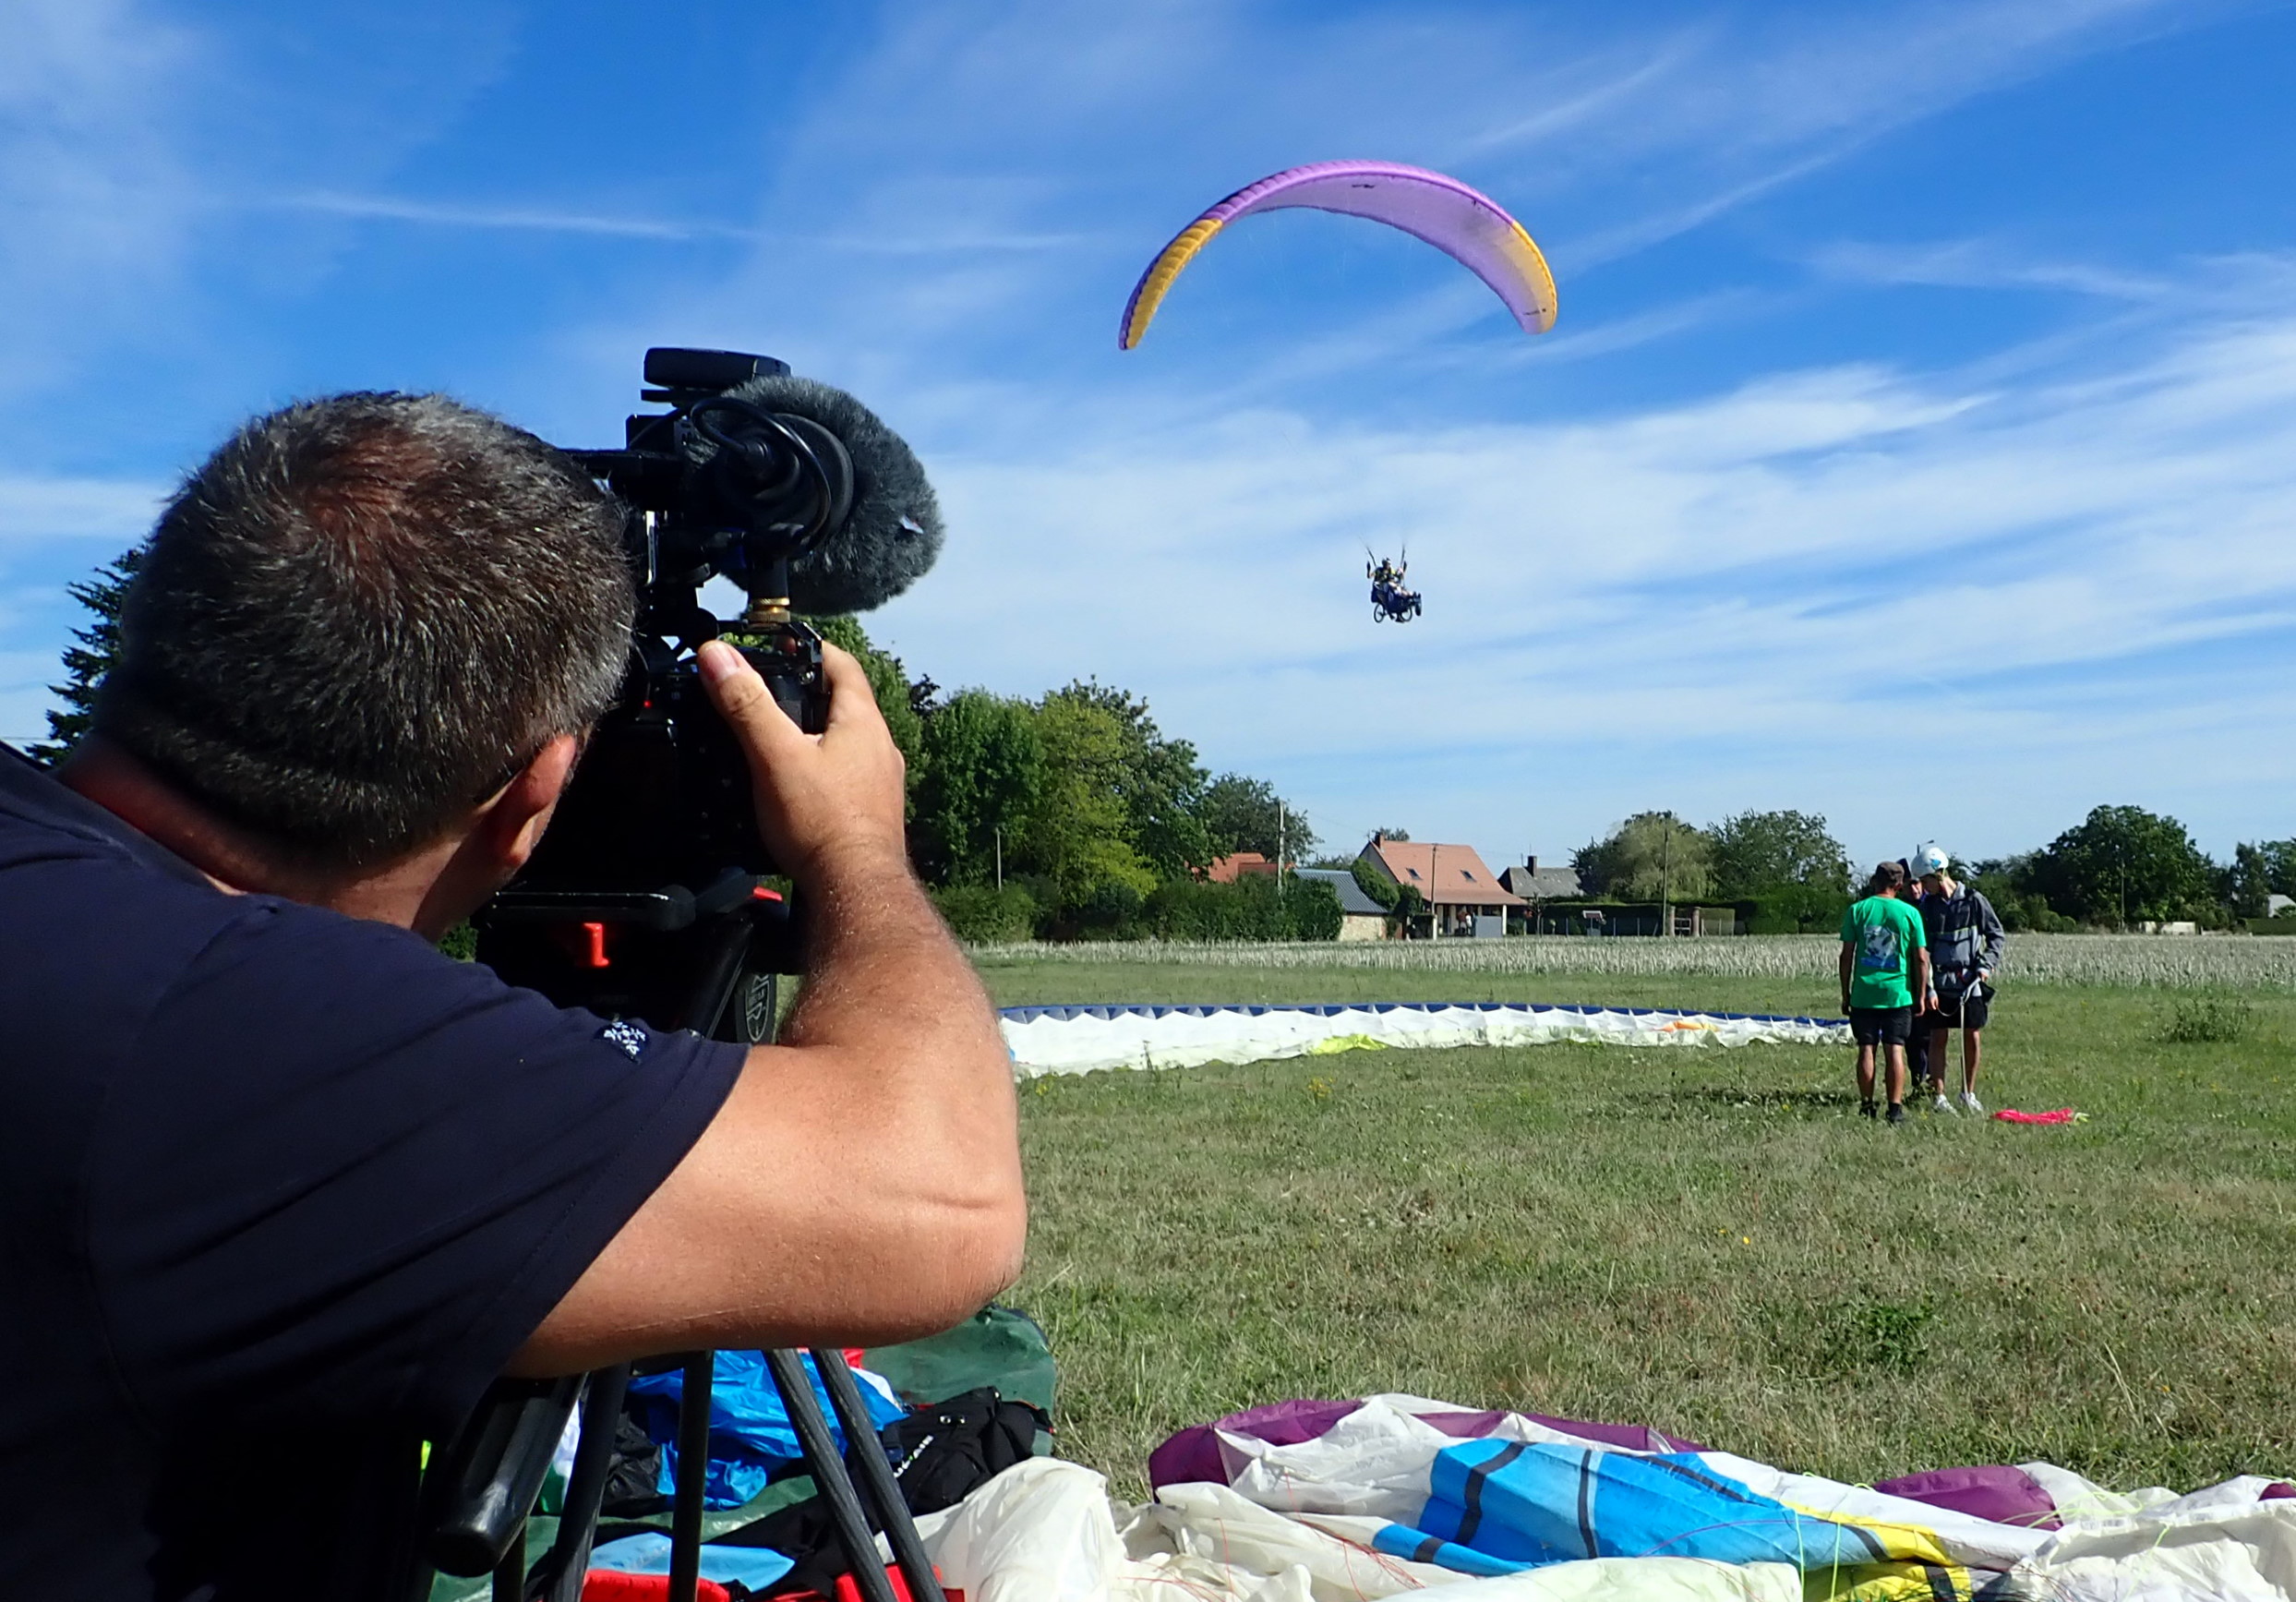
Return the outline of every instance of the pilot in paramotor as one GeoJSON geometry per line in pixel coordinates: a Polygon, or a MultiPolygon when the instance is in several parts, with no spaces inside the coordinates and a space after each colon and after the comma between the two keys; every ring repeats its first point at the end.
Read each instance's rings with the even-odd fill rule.
{"type": "Polygon", "coordinates": [[[1366,576],[1371,582],[1371,597],[1376,621],[1394,620],[1400,623],[1419,616],[1422,609],[1422,598],[1419,593],[1407,587],[1408,556],[1399,564],[1382,557],[1366,562],[1366,576]]]}

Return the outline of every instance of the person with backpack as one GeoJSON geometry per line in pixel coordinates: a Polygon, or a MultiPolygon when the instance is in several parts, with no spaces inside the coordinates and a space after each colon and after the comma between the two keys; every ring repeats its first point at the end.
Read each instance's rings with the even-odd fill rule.
{"type": "Polygon", "coordinates": [[[1884,1056],[1888,1122],[1893,1126],[1905,1122],[1904,1098],[1907,1080],[1905,1044],[1911,1035],[1917,1005],[1929,994],[1929,957],[1922,917],[1903,897],[1908,883],[1905,866],[1895,861],[1880,863],[1869,880],[1867,896],[1855,903],[1844,914],[1839,968],[1842,1005],[1849,1018],[1857,1048],[1857,1077],[1863,1116],[1876,1116],[1877,1050],[1884,1056]]]}
{"type": "Polygon", "coordinates": [[[1955,1111],[1944,1090],[1950,1031],[1958,1028],[1963,1033],[1961,1110],[1979,1115],[1986,1110],[1975,1091],[1981,1058],[1981,1034],[1989,1020],[1993,976],[1998,972],[2005,952],[2005,927],[1987,897],[1973,886],[1952,878],[1948,854],[1932,843],[1916,854],[1924,896],[1919,905],[1929,951],[1936,997],[1931,1008],[1917,1022],[1926,1029],[1929,1085],[1937,1112],[1955,1111]]]}

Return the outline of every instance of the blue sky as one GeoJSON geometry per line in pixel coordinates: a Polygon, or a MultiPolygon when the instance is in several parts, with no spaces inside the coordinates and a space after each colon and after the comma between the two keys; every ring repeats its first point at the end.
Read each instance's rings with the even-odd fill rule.
{"type": "Polygon", "coordinates": [[[34,733],[74,608],[62,588],[138,536],[158,496],[246,413],[345,387],[444,388],[569,444],[613,440],[650,343],[756,348],[859,393],[918,444],[944,493],[952,536],[939,571],[869,624],[939,682],[1029,694],[1082,675],[1138,691],[1209,763],[1272,778],[1335,847],[1376,826],[1557,857],[1644,806],[1708,820],[1750,806],[1823,812],[1857,857],[1898,856],[1927,837],[1979,856],[2035,846],[2108,801],[2173,812],[2212,849],[2296,831],[2296,14],[2284,6],[2041,0],[1922,5],[1132,4],[536,6],[0,0],[0,735],[34,733]],[[1452,171],[1516,212],[1555,265],[1562,315],[1537,341],[1447,258],[1361,221],[1298,211],[1246,221],[1197,259],[1137,351],[1115,351],[1116,317],[1141,266],[1205,204],[1278,167],[1350,155],[1452,171]],[[1427,615],[1403,630],[1371,623],[1362,551],[1407,544],[1427,615]]]}

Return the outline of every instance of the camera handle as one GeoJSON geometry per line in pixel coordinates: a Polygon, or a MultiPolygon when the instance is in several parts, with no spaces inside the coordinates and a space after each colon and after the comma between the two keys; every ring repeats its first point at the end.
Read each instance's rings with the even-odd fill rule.
{"type": "MultiPolygon", "coordinates": [[[[493,1602],[578,1602],[595,1538],[619,1415],[633,1366],[625,1364],[556,1381],[499,1381],[426,1477],[426,1554],[438,1568],[458,1574],[491,1573],[493,1602]],[[524,1569],[525,1526],[567,1419],[579,1404],[583,1422],[555,1540],[530,1573],[524,1569]]],[[[842,1351],[819,1349],[813,1363],[846,1434],[847,1451],[841,1459],[798,1351],[769,1350],[765,1359],[800,1445],[803,1462],[823,1500],[863,1602],[896,1602],[870,1527],[872,1511],[915,1602],[944,1602],[940,1586],[842,1351]]],[[[745,983],[759,913],[786,907],[751,898],[729,907],[714,919],[689,1002],[667,1026],[698,1028],[720,1039],[769,1040],[775,1023],[771,997],[755,1008],[745,983]]],[[[695,1602],[698,1582],[715,1354],[705,1351],[685,1356],[678,1429],[679,1465],[673,1502],[668,1602],[695,1602]]],[[[427,1575],[414,1596],[427,1596],[427,1575]]]]}

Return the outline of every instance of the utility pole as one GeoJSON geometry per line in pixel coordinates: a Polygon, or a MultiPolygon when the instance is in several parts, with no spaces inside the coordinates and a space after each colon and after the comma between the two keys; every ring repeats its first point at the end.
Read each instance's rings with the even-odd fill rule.
{"type": "Polygon", "coordinates": [[[1001,825],[995,827],[995,862],[996,886],[1000,895],[1004,887],[1002,862],[1002,833],[1001,825]]]}
{"type": "Polygon", "coordinates": [[[1662,865],[1661,936],[1671,937],[1673,933],[1670,894],[1670,853],[1674,820],[1669,813],[1665,819],[1664,835],[1662,838],[1662,865]]]}
{"type": "Polygon", "coordinates": [[[1285,811],[1283,802],[1278,799],[1278,826],[1276,873],[1277,893],[1280,903],[1283,898],[1283,881],[1286,833],[1285,826],[1285,811]]]}

